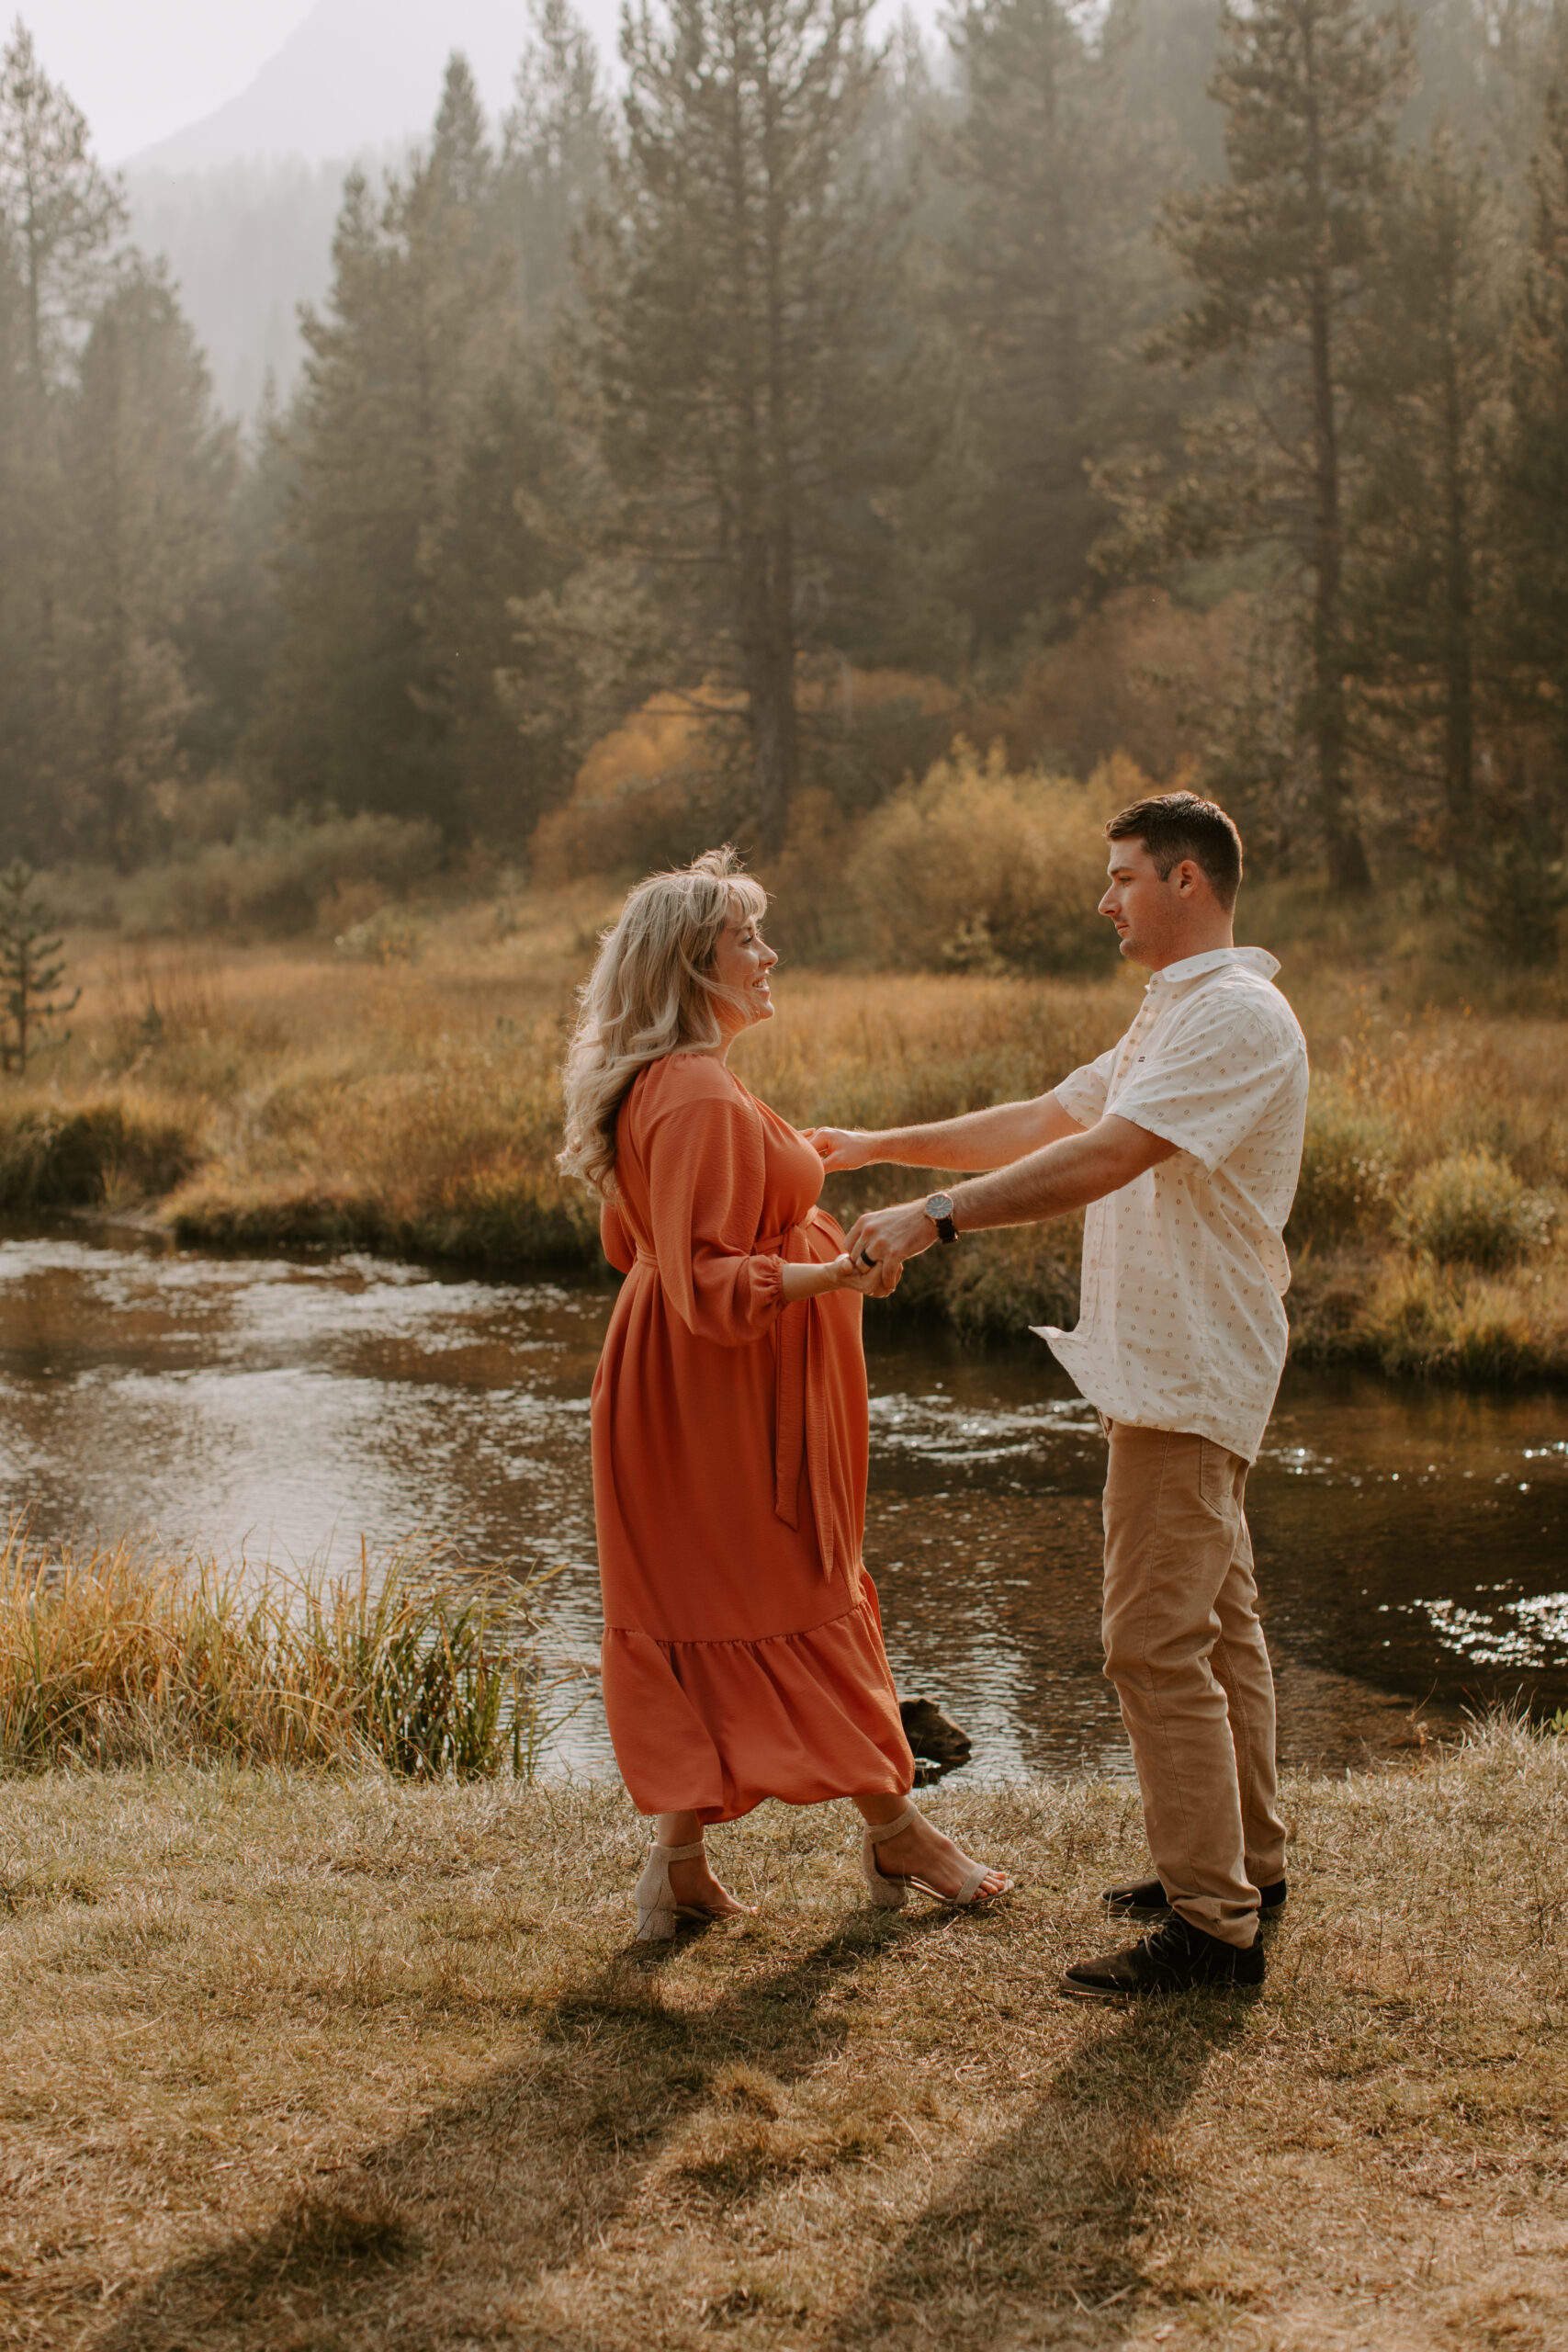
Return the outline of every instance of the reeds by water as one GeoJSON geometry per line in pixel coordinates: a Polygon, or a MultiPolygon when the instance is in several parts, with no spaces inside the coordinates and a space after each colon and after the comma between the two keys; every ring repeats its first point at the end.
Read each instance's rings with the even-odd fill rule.
{"type": "Polygon", "coordinates": [[[374,1562],[363,1548],[356,1575],[225,1567],[209,1557],[151,1558],[123,1541],[51,1551],[14,1523],[0,1553],[0,1769],[13,1772],[75,1762],[98,1766],[220,1760],[298,1768],[377,1765],[402,1778],[471,1780],[507,1771],[531,1780],[544,1733],[534,1607],[540,1578],[455,1577],[435,1553],[374,1562]]]}

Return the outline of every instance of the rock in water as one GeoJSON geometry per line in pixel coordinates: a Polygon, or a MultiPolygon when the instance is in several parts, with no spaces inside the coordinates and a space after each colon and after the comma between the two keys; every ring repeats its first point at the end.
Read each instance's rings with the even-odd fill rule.
{"type": "Polygon", "coordinates": [[[951,1770],[968,1761],[972,1752],[972,1740],[934,1698],[923,1696],[900,1700],[900,1713],[904,1732],[916,1757],[951,1770]]]}

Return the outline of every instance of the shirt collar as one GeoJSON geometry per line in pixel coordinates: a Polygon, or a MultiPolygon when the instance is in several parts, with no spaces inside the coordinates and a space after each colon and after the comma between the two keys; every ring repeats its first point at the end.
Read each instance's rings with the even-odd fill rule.
{"type": "Polygon", "coordinates": [[[1178,987],[1219,969],[1234,966],[1254,972],[1270,980],[1280,968],[1279,960],[1267,951],[1257,947],[1243,946],[1210,951],[1176,962],[1153,974],[1147,985],[1150,989],[1159,984],[1178,987]]]}

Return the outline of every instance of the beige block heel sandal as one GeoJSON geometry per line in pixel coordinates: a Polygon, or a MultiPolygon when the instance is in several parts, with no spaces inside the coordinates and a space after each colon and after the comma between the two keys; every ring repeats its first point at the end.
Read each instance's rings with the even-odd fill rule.
{"type": "Polygon", "coordinates": [[[912,1804],[890,1823],[864,1827],[862,1848],[863,1871],[872,1900],[879,1907],[892,1910],[902,1909],[911,1890],[920,1893],[951,1908],[982,1907],[1010,1889],[1012,1882],[1003,1871],[1003,1884],[983,1899],[978,1892],[998,1867],[976,1862],[965,1876],[956,1895],[946,1894],[916,1873],[887,1873],[878,1866],[875,1849],[924,1817],[912,1804]]]}
{"type": "Polygon", "coordinates": [[[697,1859],[705,1853],[705,1841],[668,1848],[656,1842],[634,1892],[638,1912],[636,1940],[646,1943],[673,1939],[681,1919],[707,1926],[721,1918],[747,1915],[746,1905],[732,1913],[680,1903],[673,1894],[669,1874],[671,1863],[697,1859]]]}

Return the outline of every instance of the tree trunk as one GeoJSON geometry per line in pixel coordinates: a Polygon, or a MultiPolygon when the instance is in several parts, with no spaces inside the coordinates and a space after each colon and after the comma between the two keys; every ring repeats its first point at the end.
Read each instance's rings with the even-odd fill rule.
{"type": "Polygon", "coordinates": [[[789,811],[798,775],[798,735],[795,694],[794,640],[788,632],[776,632],[754,666],[748,684],[753,763],[754,804],[759,849],[764,854],[777,853],[787,832],[789,811]]]}
{"type": "MultiPolygon", "coordinates": [[[[759,307],[763,345],[747,369],[746,461],[742,475],[743,654],[753,766],[753,800],[758,845],[762,854],[775,853],[784,843],[798,778],[799,745],[795,695],[794,482],[789,415],[784,241],[787,230],[775,96],[764,74],[761,91],[762,238],[763,262],[759,307]]],[[[747,187],[743,162],[737,153],[738,192],[747,187]]],[[[743,136],[737,105],[737,132],[743,136]]]]}
{"type": "Polygon", "coordinates": [[[1362,892],[1371,888],[1371,874],[1350,794],[1340,616],[1343,552],[1337,430],[1332,363],[1332,289],[1328,214],[1324,188],[1315,88],[1316,63],[1309,26],[1303,61],[1309,107],[1307,168],[1309,202],[1318,226],[1319,252],[1308,298],[1314,509],[1312,561],[1314,580],[1312,727],[1318,771],[1318,810],[1330,883],[1340,891],[1362,892]]]}
{"type": "Polygon", "coordinates": [[[1452,332],[1445,340],[1443,441],[1446,503],[1445,526],[1444,735],[1446,813],[1450,858],[1457,863],[1466,854],[1472,817],[1473,719],[1472,590],[1468,510],[1463,464],[1462,405],[1452,332]]]}

